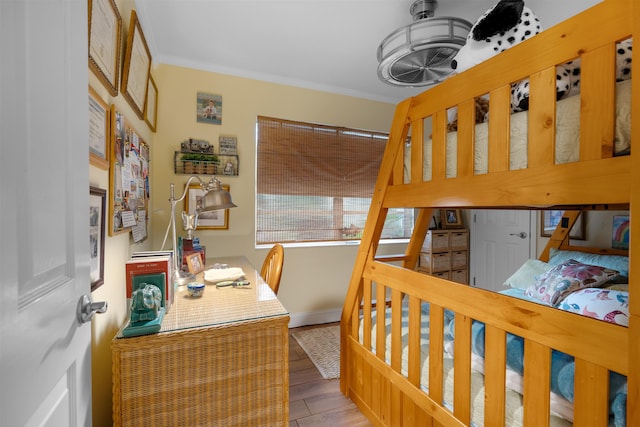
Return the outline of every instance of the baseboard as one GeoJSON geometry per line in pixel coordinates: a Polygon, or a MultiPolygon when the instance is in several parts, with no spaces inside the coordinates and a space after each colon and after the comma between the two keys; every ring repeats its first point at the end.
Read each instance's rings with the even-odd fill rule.
{"type": "Polygon", "coordinates": [[[317,312],[313,312],[291,313],[290,316],[289,328],[328,323],[336,322],[340,321],[342,310],[340,309],[336,309],[332,310],[329,310],[317,312]]]}

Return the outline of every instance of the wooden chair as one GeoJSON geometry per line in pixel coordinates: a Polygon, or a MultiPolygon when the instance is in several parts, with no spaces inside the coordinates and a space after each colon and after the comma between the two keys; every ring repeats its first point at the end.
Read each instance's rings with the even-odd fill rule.
{"type": "Polygon", "coordinates": [[[277,243],[271,249],[264,260],[260,274],[276,295],[278,293],[284,260],[284,249],[281,244],[277,243]]]}

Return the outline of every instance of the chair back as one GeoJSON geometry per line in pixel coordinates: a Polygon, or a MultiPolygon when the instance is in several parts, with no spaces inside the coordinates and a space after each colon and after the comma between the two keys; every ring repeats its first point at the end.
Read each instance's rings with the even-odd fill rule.
{"type": "Polygon", "coordinates": [[[284,249],[281,244],[277,243],[270,250],[264,260],[260,274],[276,295],[278,293],[284,260],[284,249]]]}

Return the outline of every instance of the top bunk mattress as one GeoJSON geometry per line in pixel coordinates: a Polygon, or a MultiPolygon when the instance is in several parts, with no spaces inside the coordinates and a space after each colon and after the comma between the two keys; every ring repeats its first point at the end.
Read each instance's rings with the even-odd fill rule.
{"type": "MultiPolygon", "coordinates": [[[[580,96],[576,95],[556,102],[556,147],[555,160],[556,164],[575,162],[579,160],[580,146],[580,96]]],[[[629,154],[630,146],[631,96],[631,80],[625,80],[616,84],[616,108],[614,154],[619,155],[629,154]]],[[[510,170],[527,169],[527,152],[528,110],[510,115],[510,170]]],[[[488,122],[475,125],[474,175],[479,175],[488,173],[488,122]]],[[[446,178],[456,178],[457,150],[457,132],[451,132],[447,134],[446,155],[446,178]]],[[[423,166],[423,180],[429,182],[432,178],[432,142],[430,138],[425,138],[423,166]]],[[[405,182],[410,182],[410,150],[405,148],[404,159],[404,176],[405,182]]]]}

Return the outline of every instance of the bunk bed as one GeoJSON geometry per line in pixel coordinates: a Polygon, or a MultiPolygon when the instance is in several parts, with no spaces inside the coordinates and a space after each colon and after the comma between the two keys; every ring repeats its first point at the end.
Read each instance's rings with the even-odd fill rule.
{"type": "MultiPolygon", "coordinates": [[[[591,8],[397,106],[389,138],[343,308],[341,323],[341,391],[354,401],[375,426],[461,425],[508,426],[574,425],[579,426],[640,425],[640,302],[633,298],[639,291],[640,257],[631,255],[640,247],[640,232],[631,226],[630,251],[569,247],[569,231],[579,212],[586,209],[628,209],[632,224],[640,215],[640,155],[632,148],[616,149],[616,111],[615,44],[640,33],[640,7],[632,0],[605,0],[591,8]],[[626,323],[598,320],[509,292],[497,293],[458,284],[416,271],[420,251],[435,208],[564,209],[565,215],[538,259],[527,263],[560,263],[582,257],[620,257],[626,261],[626,291],[609,289],[629,298],[626,323]],[[577,58],[582,60],[577,157],[562,161],[556,158],[556,131],[555,66],[577,58]],[[526,159],[514,168],[511,157],[510,85],[527,77],[530,81],[530,106],[527,115],[526,159]],[[387,211],[392,208],[414,208],[418,215],[405,253],[396,257],[376,255],[387,211]],[[486,126],[486,168],[477,168],[476,145],[480,143],[475,122],[474,99],[489,94],[489,120],[486,126]],[[558,359],[568,358],[571,368],[570,399],[556,399],[558,359]],[[455,106],[458,111],[458,129],[453,146],[447,133],[447,111],[455,106]],[[513,344],[518,347],[520,372],[514,387],[513,344]]],[[[633,70],[630,85],[631,116],[628,120],[629,141],[640,140],[639,85],[632,85],[639,72],[633,70]]]]}

